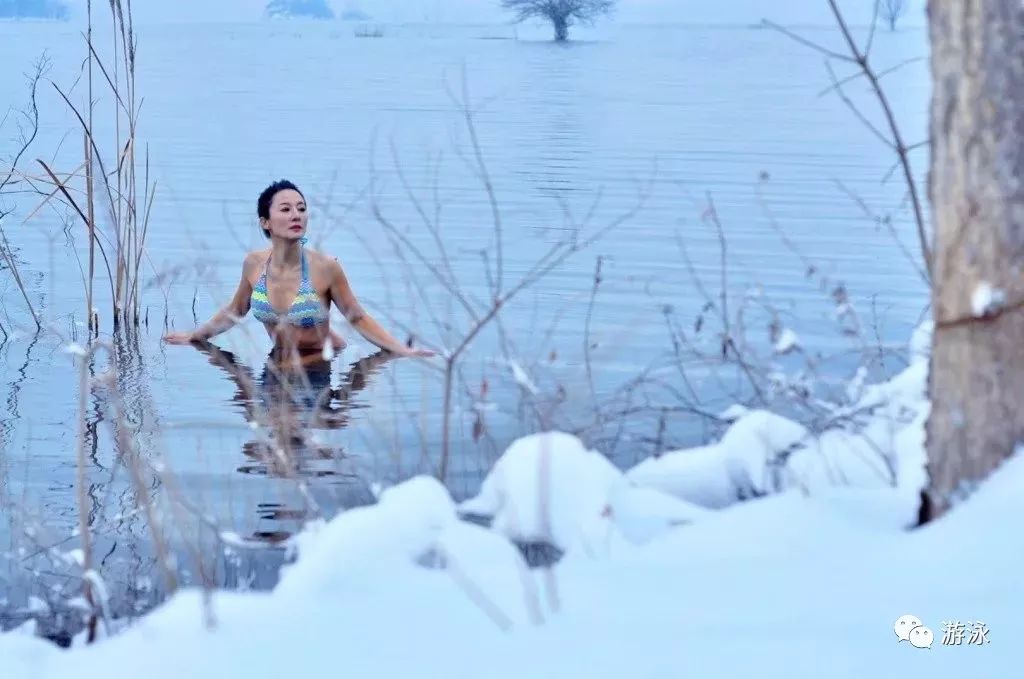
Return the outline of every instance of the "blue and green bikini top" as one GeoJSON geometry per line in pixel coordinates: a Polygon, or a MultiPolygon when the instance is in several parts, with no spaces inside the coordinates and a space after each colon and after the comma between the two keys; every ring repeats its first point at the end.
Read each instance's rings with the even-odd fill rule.
{"type": "Polygon", "coordinates": [[[329,311],[322,303],[311,282],[304,248],[301,252],[301,282],[295,298],[286,312],[280,314],[270,303],[267,290],[267,277],[270,265],[270,258],[268,257],[267,265],[253,289],[250,301],[250,306],[253,316],[262,323],[275,324],[284,321],[305,328],[315,327],[329,322],[329,311]]]}

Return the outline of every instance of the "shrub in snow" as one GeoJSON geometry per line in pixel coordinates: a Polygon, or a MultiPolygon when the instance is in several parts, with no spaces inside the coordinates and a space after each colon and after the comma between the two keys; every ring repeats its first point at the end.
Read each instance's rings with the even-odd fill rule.
{"type": "Polygon", "coordinates": [[[731,409],[732,423],[718,443],[671,452],[643,461],[627,472],[628,477],[639,485],[652,487],[702,506],[716,508],[761,495],[793,489],[809,492],[836,486],[901,488],[907,498],[914,498],[925,483],[924,425],[930,408],[926,390],[932,323],[927,321],[916,329],[910,341],[910,366],[886,382],[874,385],[857,384],[857,399],[851,406],[835,411],[832,424],[820,432],[812,432],[796,422],[764,410],[731,409]]]}

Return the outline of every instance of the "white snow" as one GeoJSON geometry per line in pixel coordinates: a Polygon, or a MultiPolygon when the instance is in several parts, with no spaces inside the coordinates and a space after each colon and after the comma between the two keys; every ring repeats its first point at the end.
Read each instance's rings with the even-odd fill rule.
{"type": "Polygon", "coordinates": [[[48,604],[37,596],[28,596],[28,605],[24,612],[31,614],[43,614],[48,613],[50,608],[48,604]]]}
{"type": "Polygon", "coordinates": [[[72,342],[65,346],[63,349],[64,352],[77,356],[85,356],[87,352],[82,346],[76,343],[72,342]]]}
{"type": "Polygon", "coordinates": [[[631,542],[637,544],[647,542],[668,532],[674,528],[702,520],[709,515],[710,510],[679,500],[657,490],[625,483],[617,483],[611,489],[604,516],[609,522],[609,532],[613,529],[631,542]]]}
{"type": "Polygon", "coordinates": [[[931,353],[931,347],[934,328],[934,321],[928,320],[919,325],[913,332],[909,343],[910,357],[911,361],[915,361],[919,359],[928,359],[931,353]]]}
{"type": "Polygon", "coordinates": [[[612,539],[623,537],[632,542],[644,542],[676,525],[681,525],[703,515],[705,510],[649,487],[639,487],[597,451],[586,449],[577,437],[559,432],[548,432],[520,438],[510,446],[483,482],[480,493],[458,506],[462,513],[491,518],[491,528],[509,539],[525,542],[547,541],[564,550],[581,547],[590,552],[601,549],[612,539]]]}
{"type": "Polygon", "coordinates": [[[485,479],[477,496],[462,503],[459,508],[464,513],[492,518],[491,528],[507,537],[526,542],[547,540],[564,550],[579,542],[592,546],[600,538],[605,510],[611,489],[622,477],[622,473],[600,453],[586,449],[576,437],[559,432],[549,432],[521,438],[510,446],[485,479]]]}
{"type": "Polygon", "coordinates": [[[628,472],[628,477],[637,484],[654,488],[702,506],[713,508],[724,507],[737,501],[767,492],[772,487],[772,462],[777,456],[809,439],[809,432],[797,423],[765,410],[751,410],[735,420],[718,443],[691,449],[665,453],[658,457],[643,461],[628,472]]]}
{"type": "Polygon", "coordinates": [[[816,434],[773,413],[743,412],[718,443],[650,459],[624,474],[576,438],[554,431],[516,440],[492,469],[478,496],[457,507],[442,484],[423,476],[382,491],[377,503],[309,526],[294,542],[298,560],[284,568],[279,586],[270,593],[217,592],[205,606],[201,591],[184,590],[148,616],[94,645],[65,651],[31,636],[32,627],[0,636],[4,676],[35,678],[144,676],[148,679],[349,675],[439,677],[780,677],[1009,677],[1019,670],[1023,604],[1024,537],[1015,524],[1024,510],[1024,453],[1018,452],[951,513],[927,526],[909,529],[924,476],[923,429],[928,356],[916,355],[909,367],[887,383],[866,386],[859,401],[827,432],[816,434]],[[567,552],[554,567],[530,571],[508,538],[550,538],[567,552]],[[944,644],[943,622],[984,623],[989,643],[978,646],[944,644]],[[914,640],[933,635],[931,648],[917,648],[897,636],[896,621],[905,615],[923,624],[914,640]],[[493,516],[493,530],[463,521],[460,510],[493,516]],[[889,460],[892,473],[878,473],[877,460],[889,460]],[[764,496],[738,503],[740,491],[764,496]]]}
{"type": "Polygon", "coordinates": [[[68,551],[63,554],[63,558],[70,564],[80,567],[82,567],[84,563],[84,551],[80,548],[76,548],[68,551]]]}
{"type": "Polygon", "coordinates": [[[509,363],[513,378],[517,384],[531,394],[535,396],[539,393],[539,389],[521,365],[516,360],[511,360],[509,363]]]}
{"type": "Polygon", "coordinates": [[[748,407],[740,404],[733,404],[718,414],[717,417],[723,421],[732,422],[747,414],[750,410],[748,407]]]}
{"type": "Polygon", "coordinates": [[[971,297],[971,302],[972,312],[975,317],[981,317],[997,311],[1005,302],[1005,292],[999,288],[994,289],[991,284],[985,281],[981,281],[976,286],[971,297]]]}
{"type": "Polygon", "coordinates": [[[786,354],[796,349],[800,344],[798,335],[791,328],[783,328],[774,344],[773,349],[776,354],[786,354]]]}
{"type": "MultiPolygon", "coordinates": [[[[849,407],[836,413],[833,424],[815,435],[794,422],[770,412],[753,410],[736,419],[718,443],[669,453],[642,462],[627,473],[632,480],[707,507],[720,508],[749,497],[787,490],[841,492],[845,489],[899,492],[884,494],[891,510],[887,516],[901,526],[915,521],[918,493],[925,483],[924,425],[929,411],[926,389],[931,323],[927,322],[916,330],[910,344],[910,365],[886,383],[866,386],[857,378],[859,398],[849,407]]],[[[882,495],[861,493],[854,495],[877,505],[882,495]]]]}

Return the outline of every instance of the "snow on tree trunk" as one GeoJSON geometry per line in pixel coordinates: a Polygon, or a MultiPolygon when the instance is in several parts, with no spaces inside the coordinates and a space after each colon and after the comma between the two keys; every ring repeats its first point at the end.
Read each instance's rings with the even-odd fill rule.
{"type": "Polygon", "coordinates": [[[1024,5],[1021,0],[928,0],[933,88],[930,117],[932,149],[929,189],[935,234],[932,300],[935,320],[930,387],[932,409],[927,428],[929,484],[924,494],[921,520],[936,518],[991,473],[1024,439],[1024,5]]]}

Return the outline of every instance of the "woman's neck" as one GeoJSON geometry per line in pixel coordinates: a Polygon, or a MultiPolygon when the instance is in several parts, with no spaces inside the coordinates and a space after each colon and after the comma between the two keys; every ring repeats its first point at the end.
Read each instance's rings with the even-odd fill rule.
{"type": "Polygon", "coordinates": [[[271,260],[277,268],[288,269],[299,266],[301,257],[301,245],[299,241],[274,238],[272,241],[271,256],[271,260]]]}

